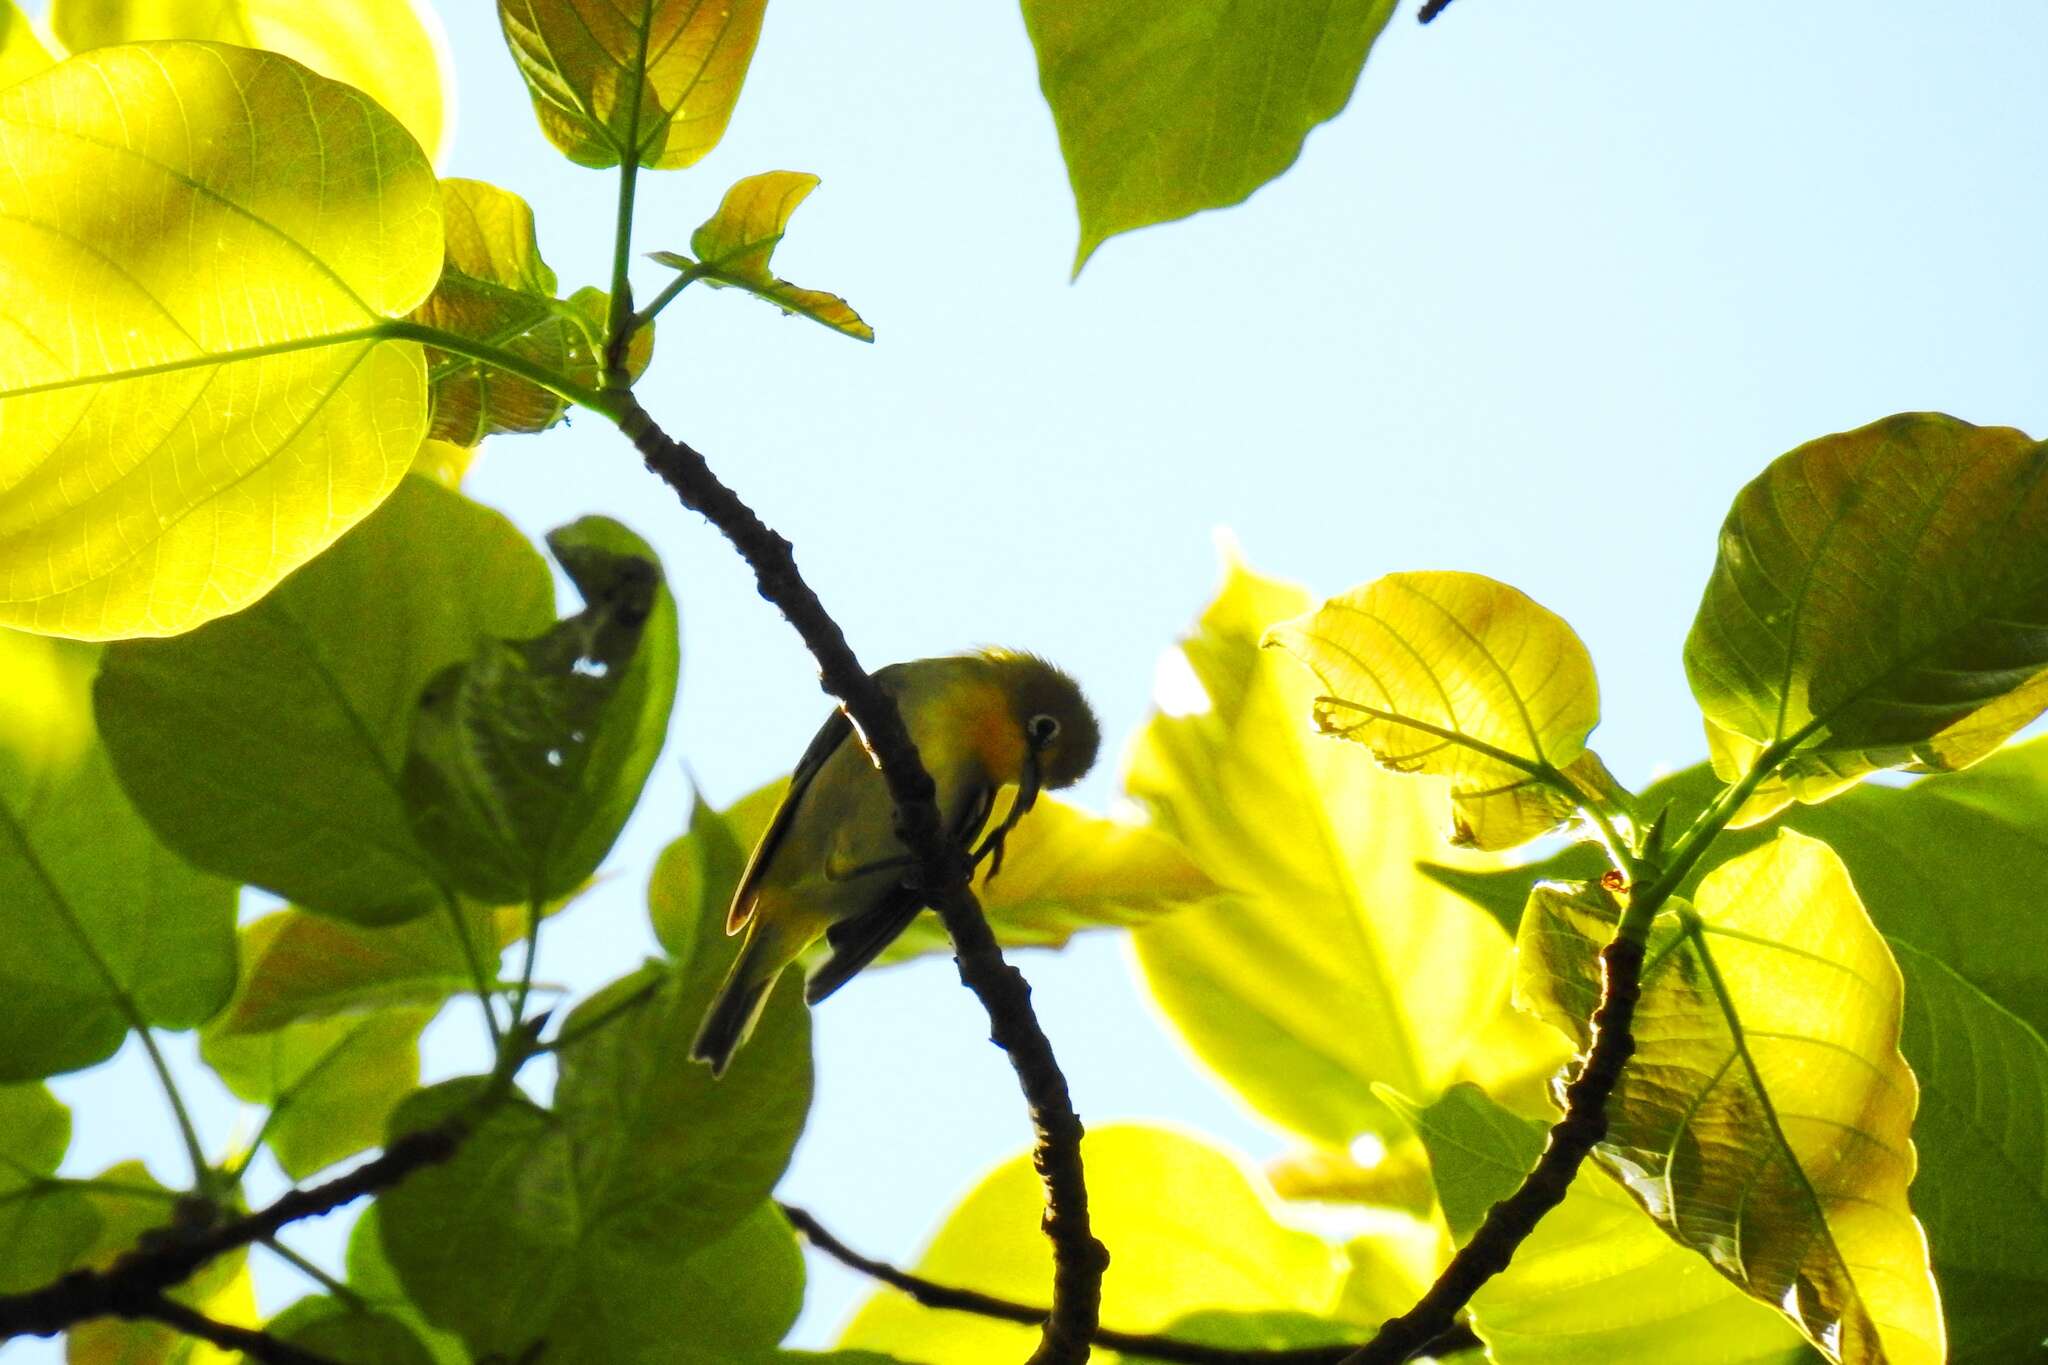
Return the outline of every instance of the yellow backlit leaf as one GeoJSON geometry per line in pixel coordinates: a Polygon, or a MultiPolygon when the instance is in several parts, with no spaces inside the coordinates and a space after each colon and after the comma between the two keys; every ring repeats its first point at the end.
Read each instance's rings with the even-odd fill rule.
{"type": "Polygon", "coordinates": [[[1211,878],[1236,894],[1224,902],[1179,913],[1136,932],[1135,942],[1150,992],[1197,1054],[1261,1112],[1307,1138],[1342,1149],[1362,1134],[1405,1131],[1370,1088],[1376,1081],[1430,1097],[1459,1077],[1496,1067],[1501,1055],[1555,1065],[1557,1044],[1508,1010],[1509,942],[1497,924],[1415,870],[1418,859],[1489,868],[1495,861],[1446,849],[1436,832],[1438,798],[1424,786],[1381,771],[1361,751],[1320,738],[1303,722],[1319,689],[1301,666],[1258,644],[1268,626],[1304,611],[1307,594],[1233,564],[1221,592],[1177,652],[1171,692],[1132,746],[1125,787],[1211,878]]]}
{"type": "MultiPolygon", "coordinates": [[[[1944,1330],[1924,1233],[1906,1203],[1916,1160],[1911,1138],[1919,1088],[1900,1051],[1902,990],[1899,968],[1859,901],[1839,856],[1817,839],[1785,830],[1774,841],[1717,867],[1699,885],[1695,909],[1683,906],[1653,927],[1634,1029],[1636,1049],[1607,1107],[1608,1134],[1593,1156],[1666,1230],[1753,1297],[1778,1309],[1820,1349],[1845,1365],[1932,1365],[1945,1359],[1944,1330]]],[[[1613,904],[1600,893],[1562,883],[1540,883],[1530,899],[1519,940],[1517,999],[1583,1047],[1600,987],[1599,952],[1613,932],[1613,904]]]]}
{"type": "Polygon", "coordinates": [[[361,90],[400,121],[432,158],[440,155],[447,126],[445,111],[453,75],[436,18],[417,0],[118,0],[52,0],[48,17],[54,34],[74,53],[116,44],[169,39],[207,40],[272,51],[294,59],[322,75],[361,90]]]}
{"type": "Polygon", "coordinates": [[[1295,655],[1322,684],[1312,714],[1320,731],[1362,742],[1389,769],[1448,778],[1454,806],[1454,842],[1489,849],[1512,848],[1549,831],[1570,815],[1574,802],[1556,788],[1569,772],[1588,763],[1584,742],[1599,718],[1598,693],[1590,656],[1566,622],[1514,589],[1474,573],[1420,572],[1391,574],[1270,629],[1264,640],[1295,655]]]}
{"type": "Polygon", "coordinates": [[[52,65],[53,58],[25,17],[11,0],[0,0],[0,87],[11,85],[52,65]]]}
{"type": "MultiPolygon", "coordinates": [[[[417,322],[510,352],[585,387],[596,387],[602,378],[601,343],[606,322],[607,295],[589,287],[565,299],[556,298],[557,278],[539,254],[532,209],[519,196],[482,181],[452,178],[442,181],[447,262],[433,293],[412,315],[417,322]]],[[[430,345],[427,349],[432,407],[431,442],[472,449],[491,433],[538,433],[559,421],[569,406],[559,395],[501,369],[430,345]]],[[[636,379],[651,358],[654,331],[650,325],[637,331],[628,349],[628,376],[636,379]]]]}
{"type": "Polygon", "coordinates": [[[845,335],[871,342],[875,333],[844,300],[828,292],[802,288],[773,275],[769,262],[796,208],[820,182],[815,175],[778,170],[741,179],[728,190],[717,213],[693,233],[691,244],[696,260],[670,252],[653,252],[653,259],[715,285],[737,287],[777,305],[786,313],[803,315],[845,335]]]}
{"type": "Polygon", "coordinates": [[[526,83],[544,134],[572,161],[589,167],[611,167],[631,158],[648,167],[679,168],[693,164],[717,145],[730,119],[758,39],[767,0],[639,0],[624,6],[613,0],[498,0],[499,16],[510,50],[526,83]]]}
{"type": "Polygon", "coordinates": [[[441,221],[433,172],[410,134],[364,96],[272,53],[184,42],[99,49],[0,93],[0,369],[0,621],[47,633],[94,639],[175,634],[249,604],[374,509],[400,481],[426,433],[425,369],[418,345],[384,339],[380,328],[424,298],[441,268],[441,221]]]}
{"type": "MultiPolygon", "coordinates": [[[[1091,1219],[1097,1235],[1116,1252],[1103,1281],[1102,1321],[1123,1331],[1156,1332],[1191,1314],[1207,1311],[1285,1311],[1325,1318],[1335,1313],[1345,1285],[1349,1261],[1340,1249],[1277,1221],[1269,1191],[1231,1155],[1174,1132],[1128,1124],[1091,1129],[1083,1142],[1089,1177],[1091,1219]]],[[[1038,1229],[1044,1189],[1027,1156],[998,1167],[952,1212],[916,1265],[917,1274],[1027,1303],[1045,1301],[1053,1270],[1049,1245],[1038,1229]]],[[[1039,1330],[960,1313],[934,1313],[892,1289],[877,1290],[844,1331],[839,1346],[887,1352],[907,1361],[967,1362],[1021,1360],[1030,1354],[1039,1330]]],[[[1090,1358],[1110,1362],[1124,1357],[1098,1349],[1090,1358]]]]}

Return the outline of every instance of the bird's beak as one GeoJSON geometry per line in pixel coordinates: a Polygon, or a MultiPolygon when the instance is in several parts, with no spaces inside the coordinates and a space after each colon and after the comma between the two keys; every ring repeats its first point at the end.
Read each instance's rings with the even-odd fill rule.
{"type": "Polygon", "coordinates": [[[1027,742],[1025,759],[1015,806],[1016,816],[1019,817],[1033,807],[1041,789],[1040,755],[1038,744],[1027,742]]]}

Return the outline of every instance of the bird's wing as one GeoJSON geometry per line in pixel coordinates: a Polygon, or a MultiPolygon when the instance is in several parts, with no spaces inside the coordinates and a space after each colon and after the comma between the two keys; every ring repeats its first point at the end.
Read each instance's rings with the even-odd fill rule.
{"type": "MultiPolygon", "coordinates": [[[[806,1003],[815,1005],[833,993],[869,964],[909,927],[926,905],[922,892],[897,884],[879,896],[870,908],[851,918],[834,923],[826,933],[833,952],[808,978],[805,990],[806,1003]]],[[[954,827],[953,836],[963,848],[970,846],[991,812],[996,789],[985,786],[972,791],[954,827]]]]}
{"type": "Polygon", "coordinates": [[[737,933],[752,916],[754,898],[760,881],[789,828],[801,798],[829,758],[851,737],[854,728],[843,710],[833,710],[799,760],[783,797],[751,854],[740,880],[728,912],[727,934],[737,933]]]}

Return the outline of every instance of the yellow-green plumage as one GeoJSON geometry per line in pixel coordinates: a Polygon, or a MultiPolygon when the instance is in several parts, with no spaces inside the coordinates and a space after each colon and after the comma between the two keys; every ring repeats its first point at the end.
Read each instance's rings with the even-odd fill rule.
{"type": "MultiPolygon", "coordinates": [[[[806,997],[815,1004],[868,962],[913,919],[923,905],[905,886],[904,850],[894,831],[894,809],[887,788],[842,713],[834,713],[814,740],[744,872],[728,915],[728,933],[747,932],[746,940],[692,1047],[692,1055],[721,1072],[750,1031],[776,979],[819,938],[831,934],[835,953],[813,978],[806,997]]],[[[1091,767],[1100,741],[1096,720],[1073,680],[1043,660],[1003,649],[908,662],[881,669],[875,678],[895,699],[934,783],[942,825],[967,848],[978,838],[999,788],[1023,782],[1034,767],[1032,787],[1058,788],[1073,784],[1091,767]]]]}

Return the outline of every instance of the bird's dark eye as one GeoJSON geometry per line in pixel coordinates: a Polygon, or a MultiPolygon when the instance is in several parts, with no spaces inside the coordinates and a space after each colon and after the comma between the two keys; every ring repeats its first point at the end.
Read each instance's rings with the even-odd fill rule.
{"type": "Polygon", "coordinates": [[[1050,715],[1041,713],[1032,717],[1027,726],[1027,733],[1034,744],[1041,747],[1052,742],[1059,735],[1060,725],[1057,719],[1050,715]]]}

